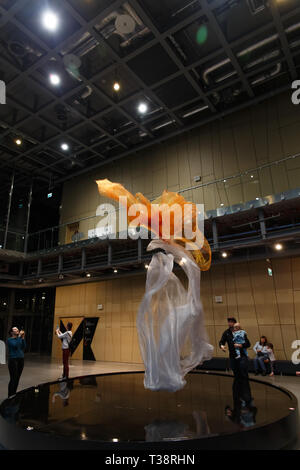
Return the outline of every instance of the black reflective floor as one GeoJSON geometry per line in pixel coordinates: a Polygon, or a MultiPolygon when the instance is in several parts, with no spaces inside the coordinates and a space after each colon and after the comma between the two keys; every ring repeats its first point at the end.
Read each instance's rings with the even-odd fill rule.
{"type": "Polygon", "coordinates": [[[251,381],[246,384],[250,399],[246,398],[245,390],[235,383],[231,376],[198,372],[187,375],[187,384],[184,389],[176,393],[147,391],[143,384],[143,373],[129,373],[82,377],[66,382],[47,384],[21,392],[14,398],[3,402],[0,411],[4,420],[34,435],[38,432],[50,436],[57,436],[77,441],[111,442],[159,442],[191,440],[242,432],[250,429],[254,429],[280,420],[292,413],[297,405],[293,395],[278,388],[259,382],[251,381]]]}

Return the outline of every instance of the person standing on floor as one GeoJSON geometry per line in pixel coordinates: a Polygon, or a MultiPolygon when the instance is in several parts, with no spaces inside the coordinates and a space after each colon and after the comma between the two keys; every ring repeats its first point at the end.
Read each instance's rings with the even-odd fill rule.
{"type": "Polygon", "coordinates": [[[10,331],[10,336],[7,341],[8,355],[8,366],[10,377],[10,381],[8,387],[8,397],[12,397],[16,394],[19,382],[24,366],[24,353],[26,346],[25,337],[25,333],[23,330],[19,331],[18,327],[13,327],[10,331]]]}
{"type": "Polygon", "coordinates": [[[241,392],[244,401],[247,403],[251,402],[251,391],[249,386],[248,371],[248,360],[247,349],[251,346],[248,338],[245,331],[244,338],[244,344],[239,344],[234,342],[234,326],[237,322],[234,317],[230,317],[227,319],[228,325],[228,329],[224,331],[224,332],[219,342],[219,346],[225,353],[227,349],[225,344],[227,343],[229,352],[230,366],[233,372],[234,376],[236,380],[234,382],[241,392]],[[239,360],[236,360],[236,348],[240,348],[240,356],[239,360]]]}
{"type": "Polygon", "coordinates": [[[58,380],[64,380],[69,378],[69,359],[70,351],[69,347],[72,339],[72,323],[68,321],[67,326],[67,331],[63,333],[60,331],[58,327],[57,326],[56,332],[57,336],[62,342],[63,364],[63,371],[62,378],[58,380]]]}

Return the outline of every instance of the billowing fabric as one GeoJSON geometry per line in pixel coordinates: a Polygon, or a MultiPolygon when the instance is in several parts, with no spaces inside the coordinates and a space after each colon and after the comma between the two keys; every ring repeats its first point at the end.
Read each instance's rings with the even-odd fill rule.
{"type": "Polygon", "coordinates": [[[96,181],[100,194],[118,201],[120,196],[124,198],[121,202],[127,209],[127,218],[130,224],[136,223],[136,214],[131,216],[130,208],[139,205],[138,223],[157,236],[148,246],[148,250],[158,249],[163,250],[154,254],[147,273],[146,290],[137,315],[137,326],[140,348],[145,367],[144,385],[147,389],[176,391],[184,387],[186,374],[198,365],[211,358],[213,347],[209,344],[205,327],[203,310],[200,298],[200,270],[207,271],[211,264],[211,250],[208,242],[198,227],[196,205],[186,201],[182,195],[165,190],[160,197],[151,202],[141,193],[133,195],[120,184],[105,179],[96,181]],[[174,261],[180,264],[188,279],[188,289],[186,290],[180,280],[173,272],[174,261]],[[163,229],[165,219],[169,221],[169,234],[165,233],[163,229]],[[186,222],[190,224],[192,231],[185,231],[186,222]],[[175,205],[180,216],[175,218],[175,205]],[[190,207],[191,211],[185,211],[186,205],[190,207]]]}
{"type": "Polygon", "coordinates": [[[204,317],[202,305],[200,298],[200,270],[192,257],[188,256],[186,251],[177,245],[173,245],[160,240],[153,240],[148,246],[148,250],[163,249],[165,253],[161,252],[155,253],[147,271],[146,290],[137,315],[137,326],[140,348],[145,368],[144,387],[151,390],[161,390],[176,391],[184,387],[186,383],[184,377],[189,371],[205,361],[211,359],[213,347],[209,344],[204,322],[204,317]],[[181,265],[188,279],[188,289],[186,290],[180,280],[173,272],[174,261],[181,265]]]}
{"type": "Polygon", "coordinates": [[[128,222],[134,225],[135,215],[130,217],[129,212],[130,207],[134,205],[139,205],[139,221],[140,225],[158,236],[156,237],[169,243],[186,247],[202,271],[207,271],[211,265],[211,251],[210,246],[207,240],[198,228],[197,219],[197,210],[196,205],[185,200],[183,196],[177,193],[164,190],[160,197],[151,202],[141,193],[132,194],[125,188],[121,184],[112,182],[106,179],[96,181],[99,193],[104,196],[112,199],[118,201],[121,196],[125,198],[126,202],[128,222]],[[181,217],[177,218],[170,216],[170,238],[164,238],[162,221],[170,208],[175,206],[181,208],[181,217]],[[191,238],[186,238],[184,231],[184,223],[190,219],[192,230],[197,234],[191,238]],[[190,205],[191,213],[185,213],[184,208],[185,204],[190,205]]]}

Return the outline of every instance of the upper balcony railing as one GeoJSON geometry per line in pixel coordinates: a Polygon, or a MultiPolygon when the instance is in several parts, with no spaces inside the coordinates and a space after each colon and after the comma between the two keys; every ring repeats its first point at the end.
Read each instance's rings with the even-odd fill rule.
{"type": "MultiPolygon", "coordinates": [[[[225,215],[241,213],[246,210],[263,208],[280,201],[299,197],[300,189],[291,190],[290,188],[300,186],[300,153],[274,161],[262,164],[258,167],[224,178],[214,179],[208,176],[201,179],[192,186],[178,191],[186,200],[203,205],[206,220],[218,218],[225,215]]],[[[93,214],[89,213],[86,217],[70,219],[59,225],[30,234],[26,237],[26,233],[8,231],[6,249],[31,253],[53,249],[57,247],[91,239],[97,240],[108,237],[103,228],[99,228],[99,223],[103,217],[97,215],[97,206],[93,214]]],[[[237,231],[233,230],[228,234],[223,234],[219,231],[218,239],[219,245],[231,243],[243,239],[248,240],[261,238],[260,224],[254,223],[253,227],[245,224],[245,231],[237,231]]],[[[276,230],[300,230],[299,220],[287,220],[279,227],[275,228],[272,220],[266,220],[265,224],[266,234],[276,234],[276,230]]],[[[0,248],[3,248],[4,229],[0,229],[0,248]]],[[[209,232],[207,236],[213,247],[215,241],[209,232]]],[[[118,224],[116,228],[118,234],[118,224]]]]}

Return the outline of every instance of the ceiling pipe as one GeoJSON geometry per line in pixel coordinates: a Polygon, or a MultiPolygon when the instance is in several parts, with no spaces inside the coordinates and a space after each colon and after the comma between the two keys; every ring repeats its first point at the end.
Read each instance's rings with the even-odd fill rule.
{"type": "MultiPolygon", "coordinates": [[[[266,45],[274,42],[280,36],[276,33],[272,35],[260,41],[259,41],[243,50],[237,53],[237,57],[240,58],[252,52],[257,50],[266,45]]],[[[231,59],[227,58],[209,67],[203,72],[202,77],[205,83],[209,86],[209,75],[213,72],[225,66],[226,65],[231,63],[231,59]]],[[[300,22],[299,22],[292,25],[285,29],[285,33],[288,34],[300,29],[300,22]]],[[[262,59],[261,57],[262,63],[266,60],[264,55],[262,59]]],[[[236,71],[233,71],[231,76],[237,73],[236,71]]],[[[295,48],[295,44],[297,41],[293,42],[295,48]]],[[[254,61],[252,66],[256,65],[254,61]]],[[[274,50],[270,55],[275,52],[274,50]]],[[[220,78],[219,81],[223,81],[220,78]]]]}
{"type": "Polygon", "coordinates": [[[251,80],[251,85],[256,86],[254,85],[258,85],[267,80],[279,74],[282,68],[282,64],[280,62],[276,64],[275,68],[273,68],[271,72],[265,73],[259,77],[252,81],[251,80]]]}

